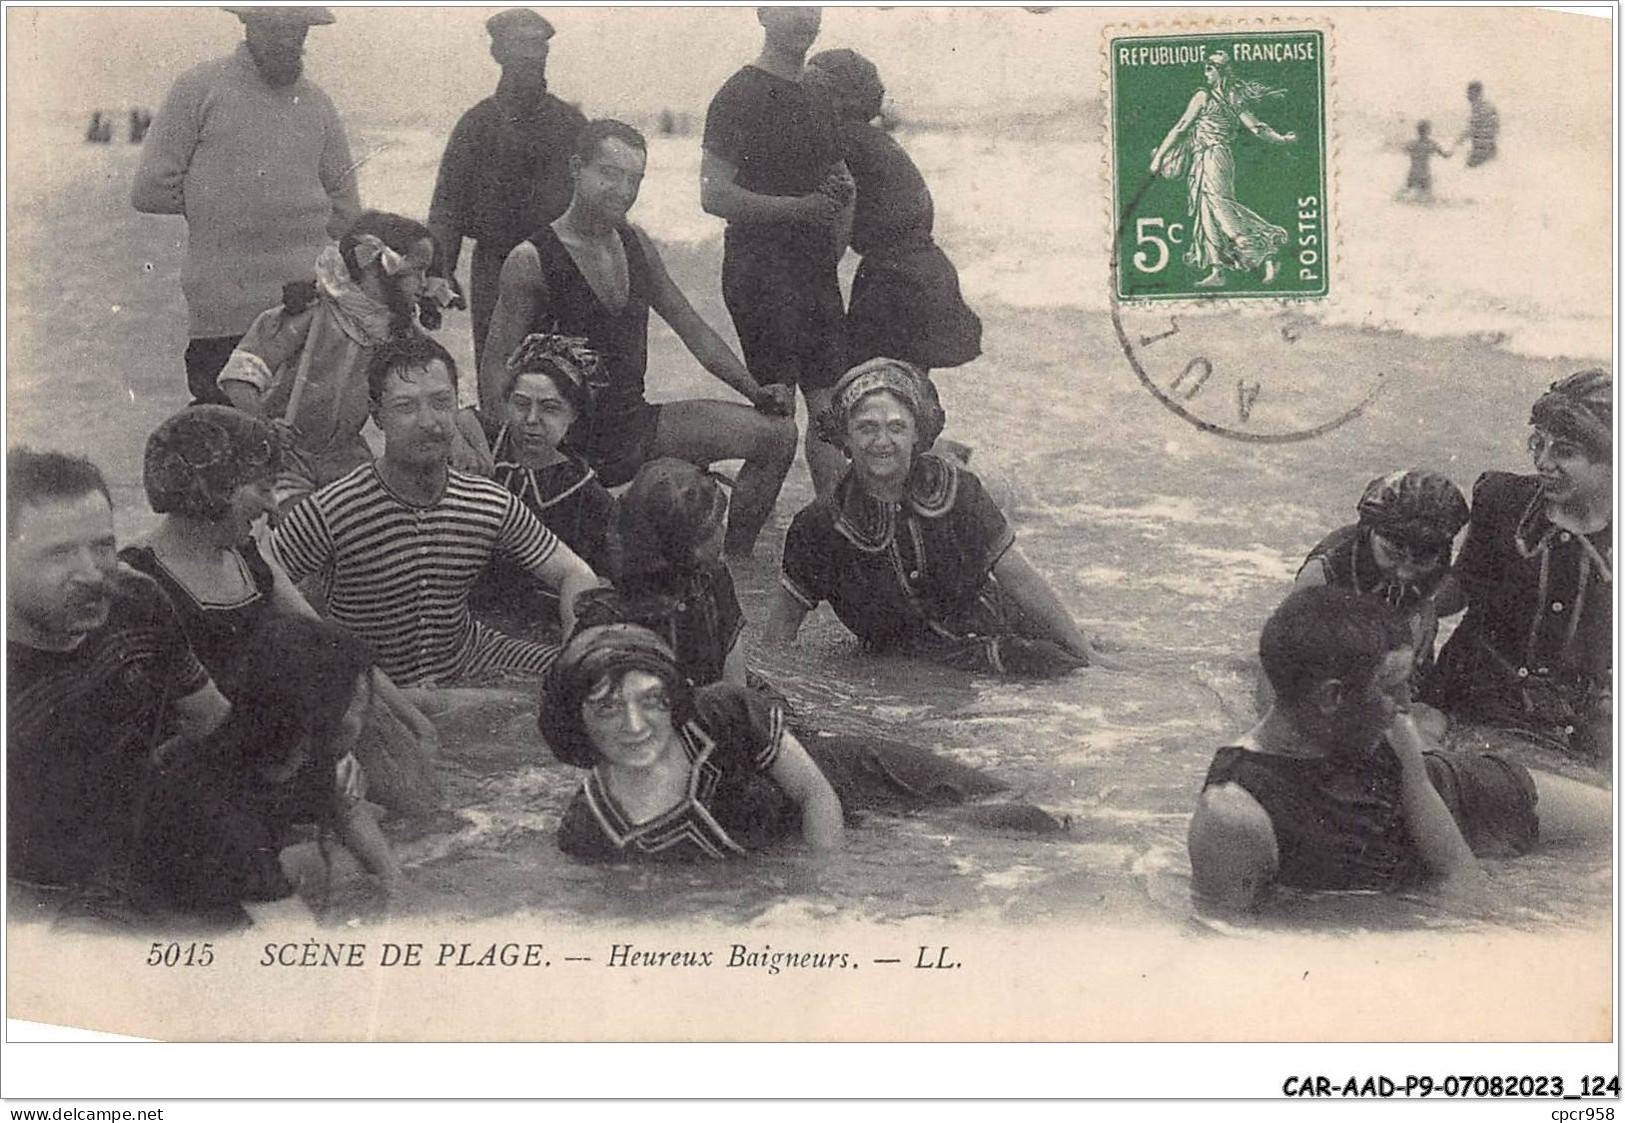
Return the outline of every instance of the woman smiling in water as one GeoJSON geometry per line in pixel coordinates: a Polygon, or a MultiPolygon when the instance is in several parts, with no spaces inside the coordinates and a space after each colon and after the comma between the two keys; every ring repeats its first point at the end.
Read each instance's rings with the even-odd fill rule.
{"type": "Polygon", "coordinates": [[[670,648],[650,631],[634,625],[614,624],[586,628],[567,644],[544,685],[539,725],[549,747],[565,763],[592,770],[566,813],[558,837],[560,848],[577,858],[602,860],[694,860],[742,855],[798,832],[805,845],[817,851],[839,848],[843,838],[842,806],[823,774],[785,724],[783,709],[758,693],[723,683],[691,691],[670,648]]]}

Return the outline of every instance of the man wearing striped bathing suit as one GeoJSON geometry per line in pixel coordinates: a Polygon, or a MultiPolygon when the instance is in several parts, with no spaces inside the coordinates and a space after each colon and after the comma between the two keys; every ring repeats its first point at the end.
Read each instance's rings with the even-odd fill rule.
{"type": "Polygon", "coordinates": [[[591,570],[506,489],[492,481],[450,469],[447,460],[457,407],[455,362],[435,340],[416,335],[382,347],[368,372],[372,416],[385,437],[383,456],[309,495],[286,514],[273,533],[274,552],[295,582],[324,573],[331,618],[369,644],[380,668],[401,686],[429,686],[500,670],[542,674],[558,655],[557,645],[520,639],[489,628],[472,618],[467,601],[470,588],[495,554],[504,554],[559,596],[566,634],[572,629],[574,596],[600,583],[591,570]]]}

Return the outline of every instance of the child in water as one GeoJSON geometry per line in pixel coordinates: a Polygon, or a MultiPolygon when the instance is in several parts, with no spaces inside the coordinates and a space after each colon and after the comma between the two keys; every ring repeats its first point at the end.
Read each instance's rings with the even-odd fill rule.
{"type": "Polygon", "coordinates": [[[243,921],[242,903],[271,901],[290,895],[303,879],[290,845],[292,827],[315,825],[329,893],[339,853],[347,848],[391,897],[405,888],[404,876],[364,797],[364,774],[352,754],[372,696],[371,658],[361,642],[330,623],[304,616],[273,617],[249,640],[243,666],[243,683],[224,726],[198,745],[170,744],[160,748],[151,792],[138,826],[139,861],[176,909],[195,915],[243,921]]]}
{"type": "Polygon", "coordinates": [[[1404,148],[1410,158],[1410,166],[1405,186],[1400,197],[1410,196],[1418,201],[1431,201],[1432,176],[1430,162],[1434,155],[1448,159],[1450,154],[1438,146],[1431,136],[1431,123],[1423,119],[1416,124],[1417,133],[1415,139],[1404,148]]]}
{"type": "MultiPolygon", "coordinates": [[[[234,407],[289,429],[290,445],[273,489],[278,511],[373,458],[360,433],[371,412],[366,374],[370,360],[379,347],[395,337],[423,331],[419,308],[429,308],[428,320],[438,327],[438,310],[456,299],[445,279],[433,275],[437,259],[436,243],[425,225],[393,213],[370,211],[362,214],[336,245],[325,248],[315,262],[315,283],[285,286],[283,304],[262,313],[239,342],[216,381],[234,407]]],[[[484,435],[460,413],[453,457],[460,466],[489,467],[484,435]]]]}

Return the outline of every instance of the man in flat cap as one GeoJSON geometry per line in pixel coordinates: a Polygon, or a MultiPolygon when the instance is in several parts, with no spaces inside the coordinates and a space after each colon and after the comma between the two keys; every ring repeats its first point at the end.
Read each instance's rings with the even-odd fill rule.
{"type": "Polygon", "coordinates": [[[440,165],[428,222],[443,252],[448,276],[455,273],[465,236],[477,242],[469,278],[474,350],[478,366],[497,295],[499,273],[509,252],[526,237],[561,215],[570,202],[573,190],[568,163],[577,135],[586,122],[580,112],[548,92],[545,67],[554,26],[529,9],[510,9],[490,18],[485,24],[491,38],[490,52],[503,71],[495,92],[462,115],[451,136],[440,165]]]}
{"type": "Polygon", "coordinates": [[[226,8],[244,23],[245,39],[233,55],[197,66],[177,79],[147,134],[131,195],[133,206],[142,213],[183,215],[188,227],[188,246],[181,281],[189,312],[189,343],[184,357],[193,401],[226,404],[215,378],[255,316],[280,300],[283,284],[312,277],[315,259],[328,242],[339,237],[361,212],[348,139],[337,111],[325,92],[302,76],[304,42],[310,26],[334,23],[332,12],[322,7],[226,8]]]}

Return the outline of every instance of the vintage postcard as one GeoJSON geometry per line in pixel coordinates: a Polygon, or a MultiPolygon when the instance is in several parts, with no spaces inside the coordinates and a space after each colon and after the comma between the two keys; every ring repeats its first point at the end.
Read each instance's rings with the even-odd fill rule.
{"type": "MultiPolygon", "coordinates": [[[[1606,1051],[1616,1026],[1612,818],[1612,22],[1533,9],[937,8],[177,9],[7,6],[8,1017],[168,1041],[1460,1042],[1550,1042],[1606,1051]],[[561,604],[587,632],[559,651],[561,604]]],[[[1287,1095],[1269,1050],[1203,1076],[1233,1094],[1287,1095]]],[[[1577,1052],[1528,1072],[1528,1095],[1582,1093],[1577,1052]]],[[[1105,1064],[1077,1074],[1077,1092],[1140,1095],[1105,1064]]]]}

